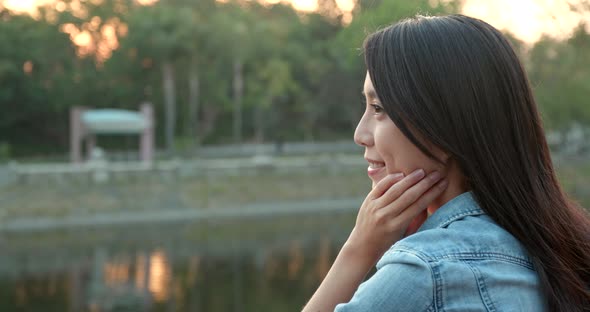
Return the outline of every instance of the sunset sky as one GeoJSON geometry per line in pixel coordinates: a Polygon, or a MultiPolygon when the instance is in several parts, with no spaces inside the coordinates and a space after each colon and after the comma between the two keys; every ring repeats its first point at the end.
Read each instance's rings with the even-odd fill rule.
{"type": "MultiPolygon", "coordinates": [[[[573,29],[583,20],[590,22],[590,12],[582,14],[571,12],[568,6],[580,6],[580,0],[516,0],[466,0],[462,13],[483,19],[496,27],[510,32],[523,41],[533,43],[544,34],[561,39],[571,34],[573,29]]],[[[5,7],[18,11],[32,11],[36,5],[51,2],[56,2],[56,0],[0,0],[5,7]]],[[[317,0],[262,0],[268,3],[289,2],[298,10],[307,11],[314,11],[317,7],[317,0]]],[[[335,0],[343,12],[350,12],[354,6],[354,0],[335,0]]],[[[142,3],[150,3],[158,0],[136,0],[142,3]]],[[[430,0],[435,3],[439,0],[430,0]]]]}

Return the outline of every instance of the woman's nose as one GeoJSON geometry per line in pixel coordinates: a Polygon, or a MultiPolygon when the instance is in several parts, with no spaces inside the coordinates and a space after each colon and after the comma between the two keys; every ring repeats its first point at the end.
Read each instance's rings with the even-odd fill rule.
{"type": "Polygon", "coordinates": [[[365,147],[374,145],[373,144],[373,137],[372,133],[369,128],[367,123],[365,122],[364,118],[362,118],[356,128],[354,135],[354,140],[357,145],[365,147]]]}

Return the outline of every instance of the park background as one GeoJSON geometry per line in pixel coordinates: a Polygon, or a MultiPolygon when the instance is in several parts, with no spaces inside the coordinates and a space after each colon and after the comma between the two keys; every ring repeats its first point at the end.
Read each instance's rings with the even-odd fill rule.
{"type": "Polygon", "coordinates": [[[295,311],[301,308],[319,284],[354,224],[355,213],[370,186],[361,149],[353,144],[352,135],[362,112],[361,92],[365,71],[360,48],[366,34],[416,13],[427,15],[462,13],[485,19],[508,35],[527,69],[543,118],[556,167],[565,190],[585,207],[590,207],[590,2],[582,1],[518,0],[514,1],[438,0],[260,0],[5,0],[0,2],[0,244],[0,311],[295,311]],[[156,147],[155,160],[147,167],[139,163],[138,138],[130,135],[100,135],[96,143],[104,152],[99,165],[91,160],[79,166],[70,165],[70,109],[77,106],[137,110],[146,101],[154,106],[156,147]]]}

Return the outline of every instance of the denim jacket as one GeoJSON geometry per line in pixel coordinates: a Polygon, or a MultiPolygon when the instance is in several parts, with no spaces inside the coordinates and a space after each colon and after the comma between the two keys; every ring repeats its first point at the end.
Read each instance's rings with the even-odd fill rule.
{"type": "Polygon", "coordinates": [[[539,278],[523,246],[510,234],[498,225],[479,207],[472,194],[468,192],[462,194],[448,202],[431,215],[416,233],[398,241],[382,257],[377,264],[377,272],[359,287],[350,302],[341,304],[336,307],[336,312],[359,311],[496,311],[531,311],[540,312],[548,310],[540,288],[539,278]]]}

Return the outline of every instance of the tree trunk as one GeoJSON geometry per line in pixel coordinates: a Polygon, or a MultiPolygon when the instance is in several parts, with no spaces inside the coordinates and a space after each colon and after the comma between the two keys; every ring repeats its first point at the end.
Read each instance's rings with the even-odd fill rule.
{"type": "Polygon", "coordinates": [[[265,139],[266,130],[268,125],[268,115],[269,107],[272,108],[274,103],[272,102],[275,100],[272,95],[267,95],[268,101],[258,102],[254,110],[254,116],[253,120],[255,129],[255,141],[258,143],[264,143],[265,139]],[[266,105],[267,102],[271,105],[266,105]]]}
{"type": "Polygon", "coordinates": [[[243,74],[243,64],[240,59],[236,58],[233,65],[233,100],[234,104],[233,115],[233,134],[235,143],[240,143],[242,140],[242,104],[244,87],[243,74]]]}
{"type": "Polygon", "coordinates": [[[315,123],[315,120],[312,120],[313,117],[307,117],[309,118],[306,123],[305,121],[304,136],[304,141],[307,142],[313,142],[314,140],[314,135],[313,131],[315,123]]]}
{"type": "Polygon", "coordinates": [[[175,92],[174,69],[173,64],[169,61],[164,61],[162,65],[163,83],[164,98],[165,112],[165,142],[167,150],[170,153],[174,152],[174,148],[176,112],[176,96],[175,92]]]}
{"type": "Polygon", "coordinates": [[[200,145],[200,137],[198,129],[199,111],[199,83],[198,70],[195,62],[193,59],[189,73],[189,87],[188,110],[188,114],[186,130],[186,136],[193,139],[190,140],[192,147],[200,145]]]}
{"type": "Polygon", "coordinates": [[[264,141],[264,130],[265,126],[264,109],[261,105],[257,105],[255,108],[254,115],[255,135],[255,139],[256,143],[263,143],[264,141]]]}

